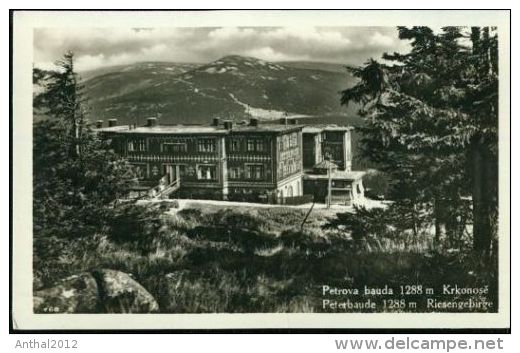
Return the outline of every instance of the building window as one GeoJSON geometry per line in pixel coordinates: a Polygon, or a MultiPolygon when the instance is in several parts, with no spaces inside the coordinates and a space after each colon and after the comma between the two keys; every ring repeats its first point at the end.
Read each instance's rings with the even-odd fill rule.
{"type": "Polygon", "coordinates": [[[246,165],[246,177],[249,179],[260,180],[264,178],[264,166],[260,164],[248,164],[250,165],[246,165]]]}
{"type": "Polygon", "coordinates": [[[127,145],[128,149],[128,151],[132,152],[137,151],[146,151],[146,141],[143,139],[139,139],[135,140],[129,140],[127,145]]]}
{"type": "Polygon", "coordinates": [[[197,178],[200,180],[216,180],[216,166],[214,165],[198,165],[197,168],[197,178]]]}
{"type": "Polygon", "coordinates": [[[163,146],[163,152],[178,152],[180,153],[187,152],[187,144],[185,143],[163,143],[162,148],[163,146]]]}
{"type": "Polygon", "coordinates": [[[201,139],[199,140],[198,141],[198,152],[215,152],[216,148],[216,144],[214,139],[201,139]]]}
{"type": "Polygon", "coordinates": [[[254,151],[255,149],[255,141],[250,139],[248,140],[247,141],[247,151],[254,151]]]}
{"type": "Polygon", "coordinates": [[[185,164],[163,164],[163,169],[162,171],[163,175],[168,175],[170,180],[168,181],[172,181],[179,178],[179,177],[183,177],[187,175],[187,169],[185,164]]]}
{"type": "Polygon", "coordinates": [[[256,139],[256,151],[264,151],[264,145],[265,145],[263,140],[258,139],[257,141],[256,139]]]}
{"type": "Polygon", "coordinates": [[[183,177],[187,175],[187,170],[186,165],[181,164],[180,166],[179,164],[179,174],[182,178],[183,177]]]}
{"type": "Polygon", "coordinates": [[[257,166],[256,165],[254,172],[255,179],[263,179],[264,175],[264,173],[263,166],[261,165],[257,166]]]}
{"type": "Polygon", "coordinates": [[[240,172],[238,167],[233,167],[229,169],[230,177],[232,179],[239,179],[240,177],[240,172]]]}
{"type": "Polygon", "coordinates": [[[230,147],[231,151],[236,152],[240,150],[240,145],[239,140],[235,139],[232,139],[231,142],[230,147]]]}

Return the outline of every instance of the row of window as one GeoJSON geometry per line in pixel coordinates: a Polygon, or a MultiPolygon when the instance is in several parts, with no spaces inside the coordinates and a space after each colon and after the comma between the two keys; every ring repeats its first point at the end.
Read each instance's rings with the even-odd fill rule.
{"type": "MultiPolygon", "coordinates": [[[[186,165],[163,165],[163,175],[169,175],[171,180],[175,179],[189,175],[193,175],[196,173],[197,180],[217,180],[217,169],[216,165],[197,165],[196,170],[190,166],[188,169],[186,165]]],[[[137,163],[133,165],[134,171],[139,179],[145,179],[148,173],[147,172],[148,168],[146,164],[137,164],[137,163]]],[[[156,176],[157,172],[151,171],[152,175],[156,176]]]]}
{"type": "Polygon", "coordinates": [[[180,153],[187,152],[187,144],[185,143],[180,142],[178,143],[163,143],[162,146],[162,152],[175,152],[180,153]]]}
{"type": "MultiPolygon", "coordinates": [[[[280,150],[287,150],[298,146],[298,133],[293,133],[282,136],[280,143],[280,150]]],[[[180,153],[187,152],[187,142],[166,142],[162,144],[162,152],[176,152],[180,153]]],[[[266,150],[266,141],[261,139],[247,139],[246,146],[246,150],[250,152],[262,152],[266,150]]],[[[200,139],[197,143],[197,152],[216,152],[216,141],[213,139],[200,139]]],[[[146,151],[146,141],[142,139],[128,141],[128,151],[146,151]]],[[[237,152],[241,150],[240,139],[232,139],[230,145],[230,150],[233,152],[237,152]]]]}
{"type": "MultiPolygon", "coordinates": [[[[161,144],[161,151],[166,153],[170,152],[175,153],[184,153],[188,151],[187,144],[186,142],[165,142],[161,144]]],[[[246,143],[246,150],[250,152],[261,152],[266,151],[266,141],[259,139],[248,139],[246,143]]],[[[213,139],[199,139],[197,143],[197,152],[216,152],[216,141],[213,139]]],[[[129,140],[127,144],[128,151],[132,152],[136,151],[145,152],[147,147],[145,139],[138,139],[134,140],[129,140]]],[[[230,150],[233,152],[241,151],[240,139],[232,139],[230,145],[230,150]]]]}
{"type": "Polygon", "coordinates": [[[199,139],[197,145],[197,151],[200,152],[215,152],[216,148],[216,141],[213,139],[199,139]]]}
{"type": "Polygon", "coordinates": [[[128,146],[127,144],[128,151],[132,152],[135,151],[145,151],[146,149],[146,141],[143,139],[140,139],[136,140],[132,140],[128,141],[128,146]]]}
{"type": "Polygon", "coordinates": [[[237,167],[233,167],[229,168],[229,179],[241,179],[244,173],[246,179],[257,180],[262,180],[265,176],[265,172],[263,164],[247,164],[244,169],[237,167]]]}
{"type": "MultiPolygon", "coordinates": [[[[251,180],[263,180],[265,177],[265,169],[263,164],[248,164],[244,167],[246,168],[234,167],[229,168],[229,179],[240,179],[244,177],[251,180]]],[[[192,167],[190,172],[186,167],[186,165],[163,165],[163,174],[168,174],[173,180],[180,176],[181,177],[188,175],[193,175],[194,171],[192,167]],[[179,176],[175,175],[179,172],[179,176]]],[[[216,165],[207,165],[197,165],[196,170],[196,176],[198,180],[217,180],[217,169],[216,165]]],[[[147,172],[147,168],[145,164],[134,164],[134,170],[140,179],[145,179],[147,172]]]]}
{"type": "MultiPolygon", "coordinates": [[[[166,142],[161,144],[161,151],[165,152],[184,153],[188,151],[186,142],[166,142]]],[[[216,152],[216,141],[213,139],[199,139],[197,143],[197,152],[216,152]]],[[[129,140],[127,143],[127,150],[131,152],[143,152],[147,150],[146,140],[142,139],[136,139],[134,140],[129,140]]]]}
{"type": "MultiPolygon", "coordinates": [[[[266,141],[265,141],[261,139],[247,139],[246,146],[246,150],[249,152],[262,152],[266,150],[266,141]]],[[[241,151],[241,141],[238,139],[232,139],[230,145],[230,151],[232,152],[236,152],[241,151]]]]}

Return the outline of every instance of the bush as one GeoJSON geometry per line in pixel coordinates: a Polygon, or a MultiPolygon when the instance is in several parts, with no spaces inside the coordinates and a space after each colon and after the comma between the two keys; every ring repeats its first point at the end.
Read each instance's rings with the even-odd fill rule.
{"type": "Polygon", "coordinates": [[[365,196],[374,199],[383,199],[388,196],[390,188],[390,177],[386,173],[373,169],[369,169],[363,178],[363,182],[365,189],[365,196]]]}
{"type": "Polygon", "coordinates": [[[163,220],[162,216],[165,211],[169,209],[167,203],[160,203],[156,204],[145,204],[141,205],[129,204],[124,204],[117,207],[112,210],[112,214],[108,226],[108,233],[110,238],[116,242],[129,244],[133,245],[134,249],[139,250],[143,253],[147,253],[151,250],[154,238],[156,238],[161,230],[163,224],[163,220]]]}

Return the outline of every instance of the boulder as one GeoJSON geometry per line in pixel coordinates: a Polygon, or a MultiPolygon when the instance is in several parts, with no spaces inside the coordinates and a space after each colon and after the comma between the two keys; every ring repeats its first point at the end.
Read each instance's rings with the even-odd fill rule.
{"type": "Polygon", "coordinates": [[[34,313],[150,313],[159,311],[159,307],[155,299],[147,290],[125,273],[113,270],[104,269],[72,276],[62,280],[53,287],[33,292],[34,313]]]}
{"type": "Polygon", "coordinates": [[[98,286],[94,277],[89,273],[82,273],[82,274],[71,276],[58,282],[56,286],[34,292],[33,299],[35,313],[93,313],[98,311],[98,286]]]}
{"type": "Polygon", "coordinates": [[[127,274],[119,271],[105,269],[93,272],[101,286],[100,296],[102,311],[106,313],[147,313],[158,312],[159,307],[155,299],[147,290],[134,280],[127,274]]]}

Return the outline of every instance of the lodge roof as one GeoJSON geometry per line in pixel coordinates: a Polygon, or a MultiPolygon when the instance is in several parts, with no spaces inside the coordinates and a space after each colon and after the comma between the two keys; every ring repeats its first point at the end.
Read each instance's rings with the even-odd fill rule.
{"type": "Polygon", "coordinates": [[[274,124],[260,124],[256,126],[246,125],[240,125],[234,126],[231,132],[287,132],[291,131],[300,130],[305,126],[301,125],[297,125],[291,124],[292,125],[274,124]]]}
{"type": "Polygon", "coordinates": [[[147,126],[132,127],[131,125],[123,125],[119,126],[109,127],[97,129],[97,131],[106,132],[110,132],[127,133],[134,134],[132,133],[163,134],[202,134],[206,133],[217,134],[225,134],[230,132],[222,127],[202,125],[159,125],[151,127],[147,126]]]}
{"type": "Polygon", "coordinates": [[[128,134],[212,134],[221,135],[237,133],[282,133],[301,130],[305,133],[319,133],[325,131],[336,131],[345,132],[354,128],[347,126],[341,126],[334,124],[311,124],[313,125],[290,123],[279,123],[267,122],[258,123],[258,120],[255,124],[247,123],[239,123],[233,122],[231,128],[225,124],[212,125],[199,124],[151,125],[152,126],[118,125],[114,126],[97,128],[96,131],[109,133],[128,134]]]}
{"type": "Polygon", "coordinates": [[[349,131],[355,129],[351,126],[343,126],[335,124],[311,124],[313,125],[308,125],[304,126],[303,131],[303,133],[315,134],[320,133],[324,131],[335,131],[344,132],[349,131]]]}
{"type": "Polygon", "coordinates": [[[217,126],[207,125],[167,125],[145,126],[134,127],[130,125],[121,125],[110,127],[99,128],[95,131],[104,132],[111,132],[129,134],[212,134],[221,134],[244,133],[252,132],[257,133],[280,133],[301,130],[304,126],[292,124],[288,125],[278,124],[260,124],[256,126],[235,124],[231,129],[227,129],[221,125],[217,126]]]}

